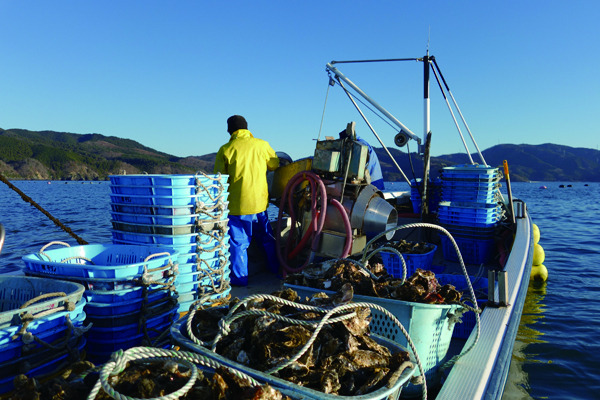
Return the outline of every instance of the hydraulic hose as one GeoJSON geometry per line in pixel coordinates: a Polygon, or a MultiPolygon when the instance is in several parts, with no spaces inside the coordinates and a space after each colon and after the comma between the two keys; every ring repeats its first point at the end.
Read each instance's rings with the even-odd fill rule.
{"type": "Polygon", "coordinates": [[[290,273],[299,272],[311,261],[312,257],[317,248],[321,232],[325,221],[327,204],[327,196],[325,186],[319,176],[310,171],[301,171],[292,177],[286,186],[280,203],[278,219],[276,240],[277,256],[282,267],[284,276],[290,273]],[[280,242],[282,227],[282,218],[284,207],[287,202],[292,228],[296,223],[296,217],[293,210],[292,195],[294,188],[305,180],[309,181],[312,196],[311,201],[311,210],[312,216],[311,223],[311,227],[300,240],[305,246],[312,235],[311,248],[311,256],[299,267],[292,267],[287,264],[288,259],[287,255],[291,253],[297,254],[300,249],[295,249],[290,253],[291,243],[294,237],[291,231],[286,244],[285,255],[281,252],[280,242]],[[317,204],[320,197],[320,212],[318,209],[317,204]]]}
{"type": "Polygon", "coordinates": [[[341,214],[345,229],[346,239],[344,247],[343,252],[340,258],[345,258],[350,254],[352,246],[353,239],[352,238],[352,230],[350,220],[346,211],[342,204],[336,199],[331,199],[330,201],[338,210],[341,214]]]}

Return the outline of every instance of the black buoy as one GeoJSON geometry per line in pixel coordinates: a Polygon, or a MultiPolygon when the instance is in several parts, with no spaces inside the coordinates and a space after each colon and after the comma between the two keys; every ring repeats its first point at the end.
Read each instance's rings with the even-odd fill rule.
{"type": "Polygon", "coordinates": [[[560,187],[558,188],[563,188],[566,186],[562,184],[558,186],[560,187]]]}

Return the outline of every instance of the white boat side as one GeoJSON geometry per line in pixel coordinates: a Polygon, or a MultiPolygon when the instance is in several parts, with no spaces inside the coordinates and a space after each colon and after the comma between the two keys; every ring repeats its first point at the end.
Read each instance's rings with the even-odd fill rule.
{"type": "MultiPolygon", "coordinates": [[[[486,307],[481,315],[481,332],[476,346],[468,353],[459,359],[452,368],[436,399],[441,400],[470,399],[501,399],[507,376],[514,343],[529,282],[533,252],[533,244],[532,223],[529,216],[526,212],[524,218],[517,218],[514,243],[504,270],[507,272],[508,300],[508,307],[486,307]]],[[[474,330],[465,345],[465,349],[475,340],[476,330],[474,330]]],[[[498,290],[496,286],[496,298],[498,298],[498,290]]]]}

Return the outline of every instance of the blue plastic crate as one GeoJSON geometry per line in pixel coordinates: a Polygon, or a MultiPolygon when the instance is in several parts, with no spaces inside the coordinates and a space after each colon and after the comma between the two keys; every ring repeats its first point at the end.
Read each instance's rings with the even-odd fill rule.
{"type": "Polygon", "coordinates": [[[111,202],[117,204],[155,206],[191,206],[196,204],[196,202],[201,201],[207,204],[215,204],[219,201],[226,202],[230,192],[224,191],[223,192],[209,193],[201,193],[196,195],[180,196],[153,196],[149,195],[145,196],[139,195],[119,195],[111,194],[110,197],[111,202]]]}
{"type": "Polygon", "coordinates": [[[148,215],[171,216],[187,216],[195,214],[195,205],[173,206],[160,206],[140,205],[136,205],[115,203],[111,203],[111,210],[116,213],[139,214],[148,215]]]}
{"type": "Polygon", "coordinates": [[[112,221],[113,230],[117,231],[155,235],[165,235],[169,236],[174,235],[184,235],[196,233],[196,227],[194,224],[184,225],[171,225],[169,226],[165,225],[143,224],[136,224],[112,221]]]}
{"type": "MultiPolygon", "coordinates": [[[[494,239],[477,239],[458,237],[454,237],[454,238],[460,250],[464,262],[468,264],[479,264],[488,262],[493,254],[494,243],[494,239]]],[[[454,247],[450,239],[446,235],[441,235],[442,248],[445,259],[451,261],[458,261],[458,256],[454,247]]]]}
{"type": "MultiPolygon", "coordinates": [[[[87,302],[84,296],[77,302],[75,308],[71,311],[60,311],[41,318],[36,318],[27,325],[27,331],[35,335],[38,335],[44,332],[64,325],[68,316],[71,322],[84,320],[86,316],[84,312],[84,308],[87,302]]],[[[13,318],[13,321],[8,322],[0,326],[0,348],[12,341],[11,337],[19,332],[22,326],[20,318],[13,318]]]]}
{"type": "Polygon", "coordinates": [[[442,179],[443,185],[480,185],[484,186],[498,184],[500,180],[500,175],[496,174],[490,175],[479,175],[481,176],[473,175],[458,174],[448,173],[442,173],[442,179]]]}
{"type": "Polygon", "coordinates": [[[492,226],[497,223],[500,219],[501,213],[497,212],[489,215],[483,216],[455,215],[449,215],[447,212],[439,210],[438,213],[438,218],[441,224],[450,224],[470,226],[481,227],[485,227],[492,226]]]}
{"type": "MultiPolygon", "coordinates": [[[[140,311],[144,300],[142,297],[137,299],[131,299],[126,301],[105,303],[101,303],[87,300],[88,302],[85,310],[89,317],[102,316],[120,316],[140,311]]],[[[154,292],[148,295],[147,302],[155,304],[152,307],[156,307],[163,304],[167,304],[170,300],[170,296],[169,292],[165,292],[157,291],[159,292],[154,292]]]]}
{"type": "Polygon", "coordinates": [[[475,175],[476,177],[490,175],[498,174],[499,172],[498,168],[492,167],[488,165],[470,164],[459,164],[454,166],[444,167],[442,173],[443,174],[455,174],[463,176],[464,175],[475,175]]]}
{"type": "MultiPolygon", "coordinates": [[[[57,352],[56,350],[48,350],[54,352],[54,356],[49,360],[45,360],[39,364],[36,363],[38,357],[36,353],[30,356],[31,360],[25,359],[19,360],[17,365],[14,368],[15,373],[7,376],[3,375],[0,379],[0,395],[14,390],[14,380],[16,376],[20,374],[19,371],[23,364],[29,364],[30,368],[26,374],[29,377],[41,377],[49,374],[54,373],[66,363],[72,353],[68,351],[57,352]]],[[[84,337],[80,337],[75,342],[74,349],[78,349],[76,350],[81,353],[86,345],[86,341],[84,337]]]]}
{"type": "MultiPolygon", "coordinates": [[[[115,290],[86,290],[85,297],[91,301],[99,303],[117,303],[141,299],[143,295],[143,286],[137,286],[131,288],[115,290]]],[[[165,286],[161,285],[150,285],[148,288],[149,291],[166,291],[165,286]]]]}
{"type": "Polygon", "coordinates": [[[443,227],[450,232],[453,236],[457,236],[467,238],[482,238],[489,239],[493,238],[496,230],[496,226],[484,227],[468,227],[461,225],[443,224],[439,224],[443,227]]]}
{"type": "MultiPolygon", "coordinates": [[[[406,264],[407,272],[407,278],[414,274],[417,268],[428,270],[431,268],[435,251],[436,251],[437,246],[433,244],[429,244],[431,249],[429,252],[421,254],[402,254],[406,264]]],[[[388,273],[394,277],[401,279],[403,275],[403,270],[402,263],[398,256],[391,252],[381,251],[380,254],[384,265],[388,273]]]]}
{"type": "Polygon", "coordinates": [[[489,192],[482,192],[468,191],[464,193],[454,192],[443,192],[441,198],[442,201],[446,202],[452,202],[457,201],[462,202],[485,203],[497,203],[500,198],[499,191],[489,192]]]}
{"type": "Polygon", "coordinates": [[[167,247],[153,247],[134,245],[92,244],[48,250],[42,250],[38,253],[22,257],[26,268],[32,271],[66,277],[103,278],[119,278],[132,277],[142,274],[145,268],[152,269],[163,267],[176,260],[179,255],[177,251],[167,247]]]}
{"type": "Polygon", "coordinates": [[[172,196],[176,197],[193,196],[201,194],[209,193],[213,195],[228,190],[228,184],[222,184],[218,183],[206,186],[163,186],[134,186],[112,185],[110,186],[112,194],[129,195],[154,196],[172,196]]]}
{"type": "Polygon", "coordinates": [[[129,185],[150,186],[154,185],[161,186],[181,186],[196,185],[197,181],[203,184],[227,183],[228,179],[228,175],[224,174],[215,174],[205,176],[201,174],[195,175],[180,175],[176,174],[172,175],[166,174],[136,174],[132,175],[110,175],[109,180],[112,185],[129,185]]]}
{"type": "Polygon", "coordinates": [[[229,258],[229,249],[230,245],[227,241],[222,248],[212,251],[204,251],[197,253],[195,252],[191,253],[181,254],[178,259],[179,264],[197,263],[196,262],[202,259],[207,260],[215,258],[221,256],[229,258]]]}
{"type": "MultiPolygon", "coordinates": [[[[21,336],[13,340],[11,340],[5,343],[0,346],[0,363],[2,363],[22,357],[24,355],[23,351],[25,343],[22,340],[21,336]]],[[[36,335],[38,339],[46,343],[50,343],[67,338],[69,334],[67,325],[58,325],[51,329],[45,330],[36,335]]],[[[31,343],[33,347],[28,352],[39,352],[44,350],[47,348],[39,342],[31,343]]],[[[82,313],[72,322],[75,327],[82,327],[86,314],[82,313]]]]}
{"type": "Polygon", "coordinates": [[[444,201],[439,204],[439,212],[452,216],[470,216],[468,217],[477,216],[486,217],[490,215],[500,213],[501,211],[501,206],[497,203],[483,203],[461,202],[452,202],[444,201]]]}
{"type": "Polygon", "coordinates": [[[43,312],[61,307],[65,307],[67,303],[77,304],[82,299],[84,292],[84,287],[77,283],[52,279],[48,279],[35,277],[4,275],[0,277],[0,327],[4,327],[19,319],[22,313],[30,313],[34,315],[43,312]],[[51,293],[64,293],[64,295],[59,295],[38,301],[24,308],[25,303],[42,295],[47,295],[51,293]]]}
{"type": "Polygon", "coordinates": [[[175,245],[195,244],[198,236],[197,233],[178,235],[159,235],[125,232],[114,230],[112,230],[112,235],[113,239],[120,240],[142,244],[147,244],[164,245],[167,247],[175,245]]]}
{"type": "Polygon", "coordinates": [[[143,214],[127,213],[111,212],[111,217],[113,221],[136,224],[157,225],[175,226],[178,225],[187,225],[194,224],[199,214],[179,215],[155,215],[143,214]]]}
{"type": "Polygon", "coordinates": [[[229,264],[229,260],[228,255],[223,255],[208,259],[201,259],[196,262],[183,264],[179,264],[179,273],[177,278],[178,282],[181,275],[202,271],[211,272],[225,267],[229,264]]]}
{"type": "MultiPolygon", "coordinates": [[[[221,288],[229,287],[229,277],[230,271],[228,267],[219,274],[215,274],[209,277],[205,274],[199,273],[193,278],[201,277],[201,279],[176,285],[176,289],[179,294],[192,292],[203,293],[221,292],[221,288]]],[[[180,302],[185,302],[184,300],[180,300],[180,302]]]]}
{"type": "MultiPolygon", "coordinates": [[[[117,339],[118,340],[124,337],[137,335],[140,331],[140,325],[137,321],[136,323],[115,327],[111,327],[107,328],[94,326],[87,332],[87,338],[89,342],[117,339]]],[[[165,312],[147,319],[145,323],[146,329],[166,329],[174,320],[176,309],[172,309],[165,312]]]]}

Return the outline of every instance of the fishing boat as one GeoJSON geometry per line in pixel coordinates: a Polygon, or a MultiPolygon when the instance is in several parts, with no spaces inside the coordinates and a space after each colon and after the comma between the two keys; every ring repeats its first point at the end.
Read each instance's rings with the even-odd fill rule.
{"type": "MultiPolygon", "coordinates": [[[[271,194],[278,199],[279,217],[274,223],[277,237],[282,241],[281,248],[290,247],[287,238],[296,230],[290,251],[279,256],[287,274],[297,273],[318,260],[335,259],[348,257],[364,261],[365,253],[392,241],[403,240],[424,241],[437,245],[431,263],[439,276],[462,280],[462,288],[478,301],[474,305],[480,312],[470,313],[471,326],[465,329],[456,324],[460,333],[454,336],[440,365],[446,363],[442,378],[427,392],[430,399],[501,399],[511,363],[512,351],[529,282],[536,243],[535,228],[524,202],[512,198],[508,168],[506,164],[498,168],[487,165],[433,55],[419,58],[379,60],[333,61],[326,66],[331,86],[335,84],[344,91],[402,176],[411,187],[410,191],[380,191],[367,183],[364,174],[367,150],[363,143],[356,140],[353,123],[347,124],[345,137],[351,140],[333,138],[317,142],[314,156],[291,163],[277,170],[273,179],[271,194]],[[399,62],[403,61],[421,62],[424,66],[424,120],[423,139],[419,137],[342,73],[337,67],[342,64],[399,62]],[[430,116],[429,79],[431,72],[436,77],[466,151],[468,164],[444,168],[441,181],[429,176],[430,116]],[[363,99],[398,130],[393,143],[400,148],[412,140],[417,142],[424,167],[419,176],[409,180],[369,122],[355,99],[363,99]],[[329,203],[318,204],[316,211],[294,204],[291,208],[302,215],[289,216],[281,210],[290,211],[287,202],[299,201],[299,193],[321,202],[326,195],[333,199],[329,203]],[[475,163],[469,151],[449,100],[453,103],[476,148],[480,161],[475,163]],[[506,185],[508,199],[497,188],[501,182],[506,185]],[[325,182],[322,189],[309,177],[325,182]],[[314,226],[321,230],[316,234],[307,234],[314,226]],[[298,251],[297,246],[303,246],[305,251],[298,251]]],[[[277,288],[280,284],[260,266],[260,250],[250,248],[250,254],[256,265],[248,288],[233,288],[232,296],[244,296],[277,288]]],[[[285,285],[297,289],[297,285],[285,285]]]]}
{"type": "MultiPolygon", "coordinates": [[[[225,202],[218,202],[198,213],[198,189],[214,190],[214,181],[219,191],[205,193],[202,205],[218,196],[227,199],[226,177],[128,175],[111,177],[111,199],[114,245],[134,247],[134,239],[150,246],[168,246],[159,255],[143,253],[118,268],[135,277],[148,274],[148,257],[154,257],[156,268],[148,287],[158,283],[181,288],[171,257],[179,257],[179,262],[194,270],[185,274],[194,277],[180,312],[181,319],[170,327],[171,340],[183,349],[200,354],[197,358],[187,358],[181,363],[201,362],[212,367],[219,364],[233,368],[250,383],[267,382],[294,399],[322,399],[336,396],[304,389],[216,354],[186,335],[187,321],[199,310],[226,306],[232,298],[246,299],[288,289],[307,297],[323,292],[334,298],[332,269],[349,264],[375,282],[389,281],[402,288],[422,278],[432,284],[420,292],[427,300],[384,298],[357,292],[343,300],[342,308],[354,302],[371,305],[370,329],[381,345],[409,350],[412,364],[393,387],[381,388],[370,395],[344,397],[350,399],[419,398],[454,399],[501,399],[507,377],[515,339],[532,270],[539,237],[524,202],[512,197],[508,166],[489,166],[483,158],[433,55],[416,58],[380,60],[334,61],[327,64],[328,84],[344,91],[411,190],[381,190],[371,182],[369,145],[358,137],[354,121],[316,142],[314,154],[296,161],[282,153],[280,167],[269,177],[272,218],[282,275],[269,274],[259,243],[252,243],[249,252],[249,286],[229,287],[229,265],[220,261],[229,254],[226,248],[214,252],[214,267],[222,267],[210,273],[211,288],[220,292],[199,294],[203,285],[194,268],[207,248],[197,250],[197,233],[219,230],[222,234],[213,238],[227,244],[225,202]],[[424,126],[422,139],[337,69],[339,64],[399,62],[421,62],[424,67],[424,126]],[[430,176],[429,157],[432,140],[429,124],[429,77],[433,72],[451,112],[450,98],[476,147],[480,162],[474,162],[453,113],[468,162],[444,168],[440,177],[430,176]],[[395,128],[394,144],[400,148],[415,140],[424,167],[409,180],[358,105],[359,96],[395,128]],[[445,301],[439,291],[450,286],[465,297],[445,301]],[[422,249],[416,254],[398,247],[406,242],[422,249]],[[498,187],[506,184],[507,196],[503,196],[498,187]],[[155,240],[173,240],[166,244],[155,240]]],[[[76,278],[87,287],[83,298],[94,303],[94,297],[125,290],[130,297],[140,288],[117,286],[117,277],[94,276],[76,278]],[[98,285],[113,284],[106,293],[98,285]]],[[[99,348],[127,348],[118,333],[122,327],[115,323],[115,333],[102,327],[90,339],[96,342],[96,357],[111,355],[99,348]],[[110,332],[113,344],[105,339],[110,332]]],[[[177,357],[173,352],[144,349],[136,353],[146,357],[177,357]]],[[[155,325],[164,328],[175,309],[169,307],[155,325]]],[[[28,265],[29,275],[50,280],[50,270],[36,271],[28,265]]],[[[88,245],[87,252],[97,248],[98,255],[112,251],[100,245],[88,245]]],[[[42,261],[50,268],[62,268],[61,263],[49,265],[49,250],[42,261]]],[[[106,364],[125,362],[121,353],[106,364]]],[[[94,315],[96,323],[117,318],[94,315]]],[[[0,250],[5,232],[0,224],[0,250]]],[[[102,303],[104,310],[114,310],[114,305],[102,303]]],[[[160,291],[162,302],[173,299],[160,291]]],[[[81,253],[64,259],[84,259],[81,253]]],[[[78,251],[73,248],[57,250],[63,253],[78,251]]],[[[103,268],[85,265],[91,272],[103,268]]],[[[136,324],[125,326],[135,331],[136,324]]]]}

